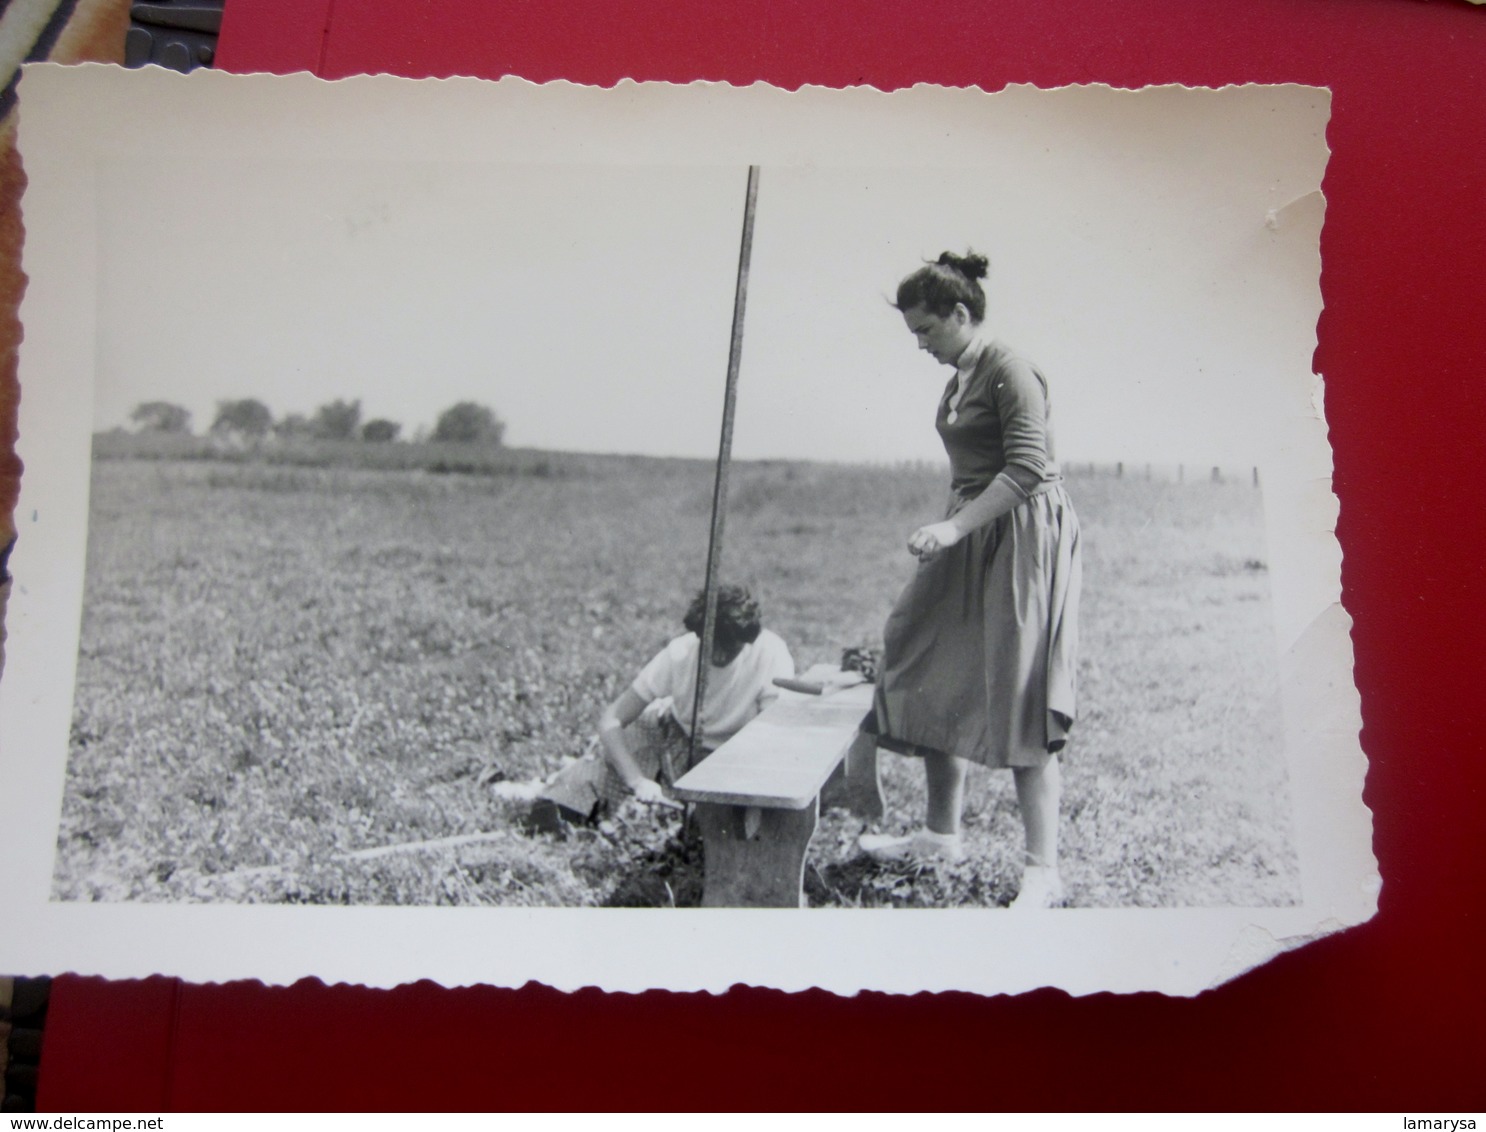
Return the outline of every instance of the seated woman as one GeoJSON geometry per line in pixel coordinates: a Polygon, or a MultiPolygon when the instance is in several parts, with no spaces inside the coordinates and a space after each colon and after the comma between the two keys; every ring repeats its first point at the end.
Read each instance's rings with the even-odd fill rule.
{"type": "MultiPolygon", "coordinates": [[[[685,772],[695,697],[705,595],[698,592],[682,621],[688,632],[672,640],[646,664],[628,688],[602,711],[597,728],[601,758],[590,756],[567,767],[539,790],[529,824],[538,831],[560,829],[563,821],[588,821],[630,796],[651,804],[673,804],[664,789],[685,772]]],[[[762,627],[760,607],[745,586],[720,586],[718,593],[711,666],[698,723],[699,751],[710,753],[760,713],[779,693],[773,679],[794,676],[794,662],[782,638],[762,627]]]]}

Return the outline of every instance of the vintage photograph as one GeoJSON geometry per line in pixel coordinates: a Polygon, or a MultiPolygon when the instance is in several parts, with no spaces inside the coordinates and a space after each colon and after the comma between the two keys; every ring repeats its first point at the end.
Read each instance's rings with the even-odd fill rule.
{"type": "MultiPolygon", "coordinates": [[[[703,855],[668,791],[691,726],[713,470],[699,456],[717,445],[745,172],[309,163],[250,170],[154,160],[101,167],[99,369],[82,637],[55,890],[58,899],[523,904],[698,904],[703,855]]],[[[889,805],[877,824],[915,837],[898,844],[829,812],[806,864],[807,901],[839,906],[1005,904],[1029,881],[1042,904],[1163,906],[1284,903],[1298,899],[1258,472],[1217,410],[1175,436],[1104,435],[1095,413],[1123,394],[1160,411],[1165,389],[1204,380],[1180,352],[1228,313],[1205,294],[1174,303],[1172,279],[1131,270],[1133,206],[1113,207],[1104,177],[1055,203],[1014,159],[1004,176],[927,171],[817,175],[762,168],[738,396],[744,405],[720,559],[725,585],[699,741],[721,746],[780,694],[774,680],[859,650],[871,657],[883,739],[925,766],[884,757],[889,805]],[[1058,354],[1049,377],[1018,352],[1020,324],[1058,354]],[[876,407],[855,385],[898,384],[876,407]],[[952,484],[954,507],[965,528],[938,525],[952,484]],[[938,429],[949,464],[923,441],[938,429]]],[[[1191,152],[1119,189],[1155,201],[1191,152]]]]}
{"type": "Polygon", "coordinates": [[[315,135],[276,150],[100,147],[87,188],[93,330],[85,440],[85,549],[48,904],[598,910],[795,908],[794,915],[980,910],[1052,931],[1076,910],[1305,910],[1308,802],[1284,660],[1316,612],[1294,579],[1296,407],[1310,404],[1323,152],[1312,131],[1275,127],[1276,94],[1063,91],[956,131],[953,145],[874,162],[731,141],[741,161],[659,147],[626,160],[516,149],[386,145],[370,108],[354,118],[371,143],[362,152],[317,151],[315,135]]]}

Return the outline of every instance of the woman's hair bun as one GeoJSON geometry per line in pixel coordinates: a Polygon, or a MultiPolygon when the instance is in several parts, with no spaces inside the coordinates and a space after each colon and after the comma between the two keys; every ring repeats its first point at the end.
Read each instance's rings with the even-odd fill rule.
{"type": "Polygon", "coordinates": [[[989,261],[987,257],[968,250],[963,257],[947,251],[941,254],[937,261],[939,265],[949,267],[973,281],[984,279],[988,275],[989,261]]]}
{"type": "Polygon", "coordinates": [[[968,249],[964,256],[945,251],[936,261],[927,261],[900,282],[894,306],[902,313],[919,306],[941,318],[948,317],[958,304],[963,304],[977,325],[985,318],[986,295],[980,281],[988,275],[989,259],[968,249]]]}

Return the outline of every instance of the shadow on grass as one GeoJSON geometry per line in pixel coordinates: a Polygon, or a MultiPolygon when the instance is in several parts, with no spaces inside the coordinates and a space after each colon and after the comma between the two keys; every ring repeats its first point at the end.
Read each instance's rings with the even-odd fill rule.
{"type": "Polygon", "coordinates": [[[603,907],[699,907],[702,901],[704,874],[702,841],[694,823],[687,823],[661,843],[647,848],[623,863],[618,879],[602,903],[603,907]]]}

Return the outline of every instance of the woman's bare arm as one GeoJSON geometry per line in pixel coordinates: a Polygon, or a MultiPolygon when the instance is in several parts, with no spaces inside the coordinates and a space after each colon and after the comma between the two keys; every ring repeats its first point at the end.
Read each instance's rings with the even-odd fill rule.
{"type": "Polygon", "coordinates": [[[603,709],[598,725],[599,737],[605,759],[630,789],[635,790],[640,782],[648,781],[631,754],[624,736],[624,729],[638,719],[646,706],[646,701],[630,687],[603,709]]]}

